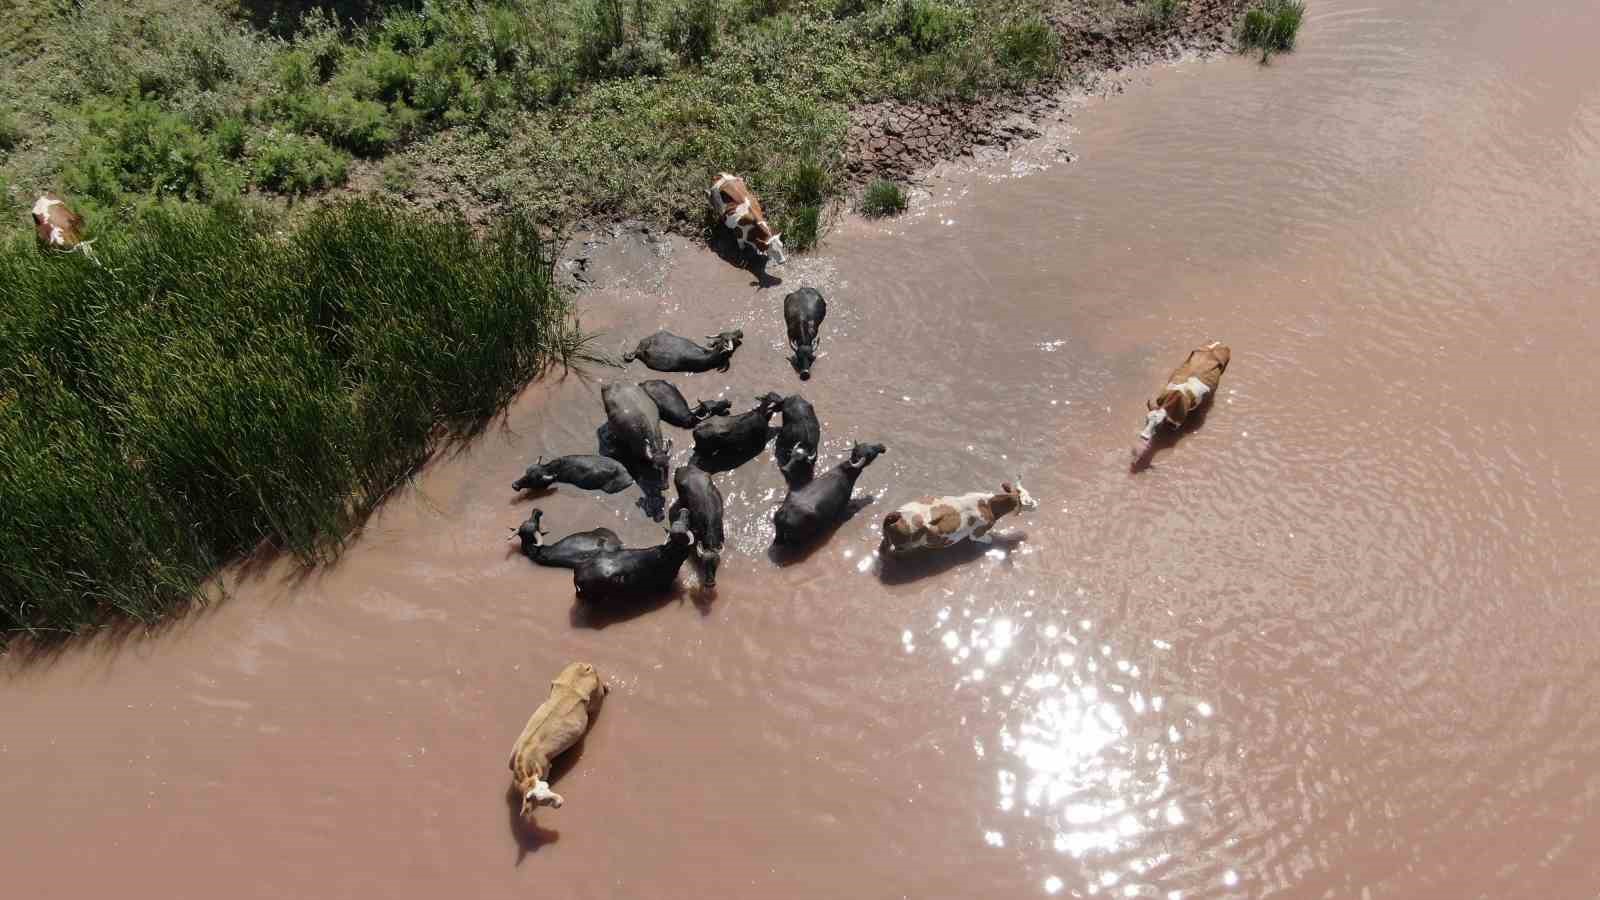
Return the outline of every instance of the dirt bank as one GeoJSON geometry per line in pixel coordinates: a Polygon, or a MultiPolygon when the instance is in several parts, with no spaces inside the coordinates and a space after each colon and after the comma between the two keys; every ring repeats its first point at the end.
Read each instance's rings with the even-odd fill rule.
{"type": "Polygon", "coordinates": [[[1232,28],[1252,0],[1192,0],[1181,7],[1174,22],[1160,26],[1145,16],[1143,3],[1116,2],[1091,8],[1062,7],[1048,17],[1062,42],[1063,68],[1059,79],[1021,93],[995,95],[972,102],[910,103],[887,101],[852,108],[846,151],[846,170],[857,185],[877,176],[909,181],[934,164],[970,155],[976,147],[1007,150],[1018,141],[1038,137],[1040,120],[1059,113],[1062,90],[1094,92],[1120,89],[1114,76],[1132,67],[1232,49],[1232,28]]]}

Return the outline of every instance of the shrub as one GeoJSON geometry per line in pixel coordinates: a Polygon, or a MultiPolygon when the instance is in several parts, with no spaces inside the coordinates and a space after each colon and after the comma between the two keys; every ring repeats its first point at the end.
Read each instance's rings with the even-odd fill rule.
{"type": "Polygon", "coordinates": [[[996,38],[999,61],[1015,80],[1030,81],[1044,78],[1054,73],[1058,65],[1059,37],[1042,15],[1036,15],[1011,21],[1002,28],[996,38]]]}
{"type": "Polygon", "coordinates": [[[972,12],[967,8],[933,0],[900,0],[896,4],[886,5],[879,29],[884,36],[892,39],[903,53],[930,54],[955,44],[971,34],[976,24],[972,12]]]}
{"type": "Polygon", "coordinates": [[[10,151],[20,144],[23,137],[23,132],[21,127],[18,123],[14,114],[8,109],[0,108],[0,151],[6,152],[10,151]]]}
{"type": "Polygon", "coordinates": [[[691,0],[679,9],[674,15],[666,33],[666,43],[684,62],[697,64],[709,57],[716,49],[718,37],[718,17],[717,0],[691,0]]]}
{"type": "Polygon", "coordinates": [[[1239,23],[1236,37],[1243,51],[1258,49],[1262,52],[1261,62],[1265,63],[1272,52],[1286,52],[1293,49],[1296,35],[1304,15],[1305,5],[1301,0],[1264,0],[1261,4],[1248,10],[1239,23]]]}
{"type": "Polygon", "coordinates": [[[336,551],[344,534],[446,436],[472,431],[497,410],[549,360],[576,351],[564,299],[552,285],[552,249],[528,218],[509,214],[488,238],[476,241],[460,217],[422,216],[366,204],[337,204],[312,211],[304,227],[279,238],[276,219],[235,206],[148,211],[139,221],[99,234],[101,268],[78,256],[42,256],[26,240],[0,246],[0,284],[7,285],[7,303],[0,306],[0,518],[0,631],[73,630],[117,614],[148,621],[188,601],[217,564],[269,540],[310,562],[336,551]]]}
{"type": "Polygon", "coordinates": [[[241,185],[238,171],[218,154],[216,146],[179,115],[168,111],[152,100],[88,101],[79,113],[86,135],[72,152],[63,172],[63,180],[71,190],[111,205],[120,202],[125,194],[152,196],[161,195],[187,199],[209,199],[233,195],[241,185]]]}
{"type": "Polygon", "coordinates": [[[1141,12],[1145,22],[1153,27],[1163,27],[1174,21],[1177,17],[1182,5],[1182,0],[1145,0],[1141,12]]]}
{"type": "Polygon", "coordinates": [[[899,185],[890,180],[879,178],[870,183],[865,191],[860,207],[862,214],[871,217],[881,217],[897,215],[905,211],[908,206],[907,198],[899,185]]]}
{"type": "Polygon", "coordinates": [[[787,249],[798,253],[809,251],[817,245],[821,238],[823,217],[823,209],[821,205],[806,204],[787,208],[780,218],[775,228],[781,233],[784,245],[787,249]]]}
{"type": "Polygon", "coordinates": [[[252,182],[264,189],[291,194],[302,194],[344,183],[348,159],[316,137],[307,137],[296,133],[270,131],[260,137],[250,149],[250,172],[252,182]]]}

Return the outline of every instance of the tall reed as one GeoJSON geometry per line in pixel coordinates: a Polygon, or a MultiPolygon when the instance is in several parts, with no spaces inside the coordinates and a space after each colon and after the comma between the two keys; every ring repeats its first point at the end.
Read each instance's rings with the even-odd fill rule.
{"type": "Polygon", "coordinates": [[[349,529],[443,440],[478,428],[549,362],[581,353],[584,341],[570,324],[568,305],[553,281],[553,248],[529,219],[512,214],[480,240],[460,218],[410,213],[357,201],[323,207],[287,233],[278,219],[234,205],[154,210],[96,239],[96,263],[78,254],[42,254],[26,239],[0,246],[0,511],[0,631],[71,631],[117,614],[148,621],[189,600],[218,564],[268,541],[312,562],[337,551],[349,529]]]}

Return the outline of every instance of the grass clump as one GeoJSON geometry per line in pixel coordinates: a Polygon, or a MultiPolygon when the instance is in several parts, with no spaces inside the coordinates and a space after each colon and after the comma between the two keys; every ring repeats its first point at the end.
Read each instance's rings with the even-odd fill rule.
{"type": "Polygon", "coordinates": [[[907,209],[908,201],[904,192],[898,184],[893,181],[879,178],[870,183],[867,187],[860,205],[860,210],[863,215],[876,218],[899,215],[907,209]]]}
{"type": "Polygon", "coordinates": [[[1173,23],[1178,17],[1183,5],[1183,0],[1144,0],[1141,12],[1144,21],[1152,27],[1165,27],[1173,23]]]}
{"type": "Polygon", "coordinates": [[[311,561],[333,552],[349,529],[445,437],[478,427],[549,361],[577,351],[565,301],[552,283],[552,248],[526,216],[508,215],[486,239],[475,239],[463,220],[355,203],[329,205],[311,212],[303,227],[283,234],[275,217],[236,205],[148,207],[133,226],[100,229],[96,264],[78,255],[41,254],[20,235],[0,248],[0,510],[0,631],[71,631],[117,614],[148,621],[189,600],[217,565],[267,540],[311,561]]]}
{"type": "Polygon", "coordinates": [[[1296,35],[1304,16],[1305,4],[1299,0],[1264,0],[1261,4],[1249,9],[1241,19],[1236,31],[1236,37],[1242,51],[1261,50],[1261,62],[1266,63],[1272,52],[1287,52],[1293,49],[1296,35]]]}

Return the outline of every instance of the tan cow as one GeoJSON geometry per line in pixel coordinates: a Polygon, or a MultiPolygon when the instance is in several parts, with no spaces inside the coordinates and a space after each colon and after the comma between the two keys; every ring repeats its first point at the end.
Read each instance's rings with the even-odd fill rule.
{"type": "Polygon", "coordinates": [[[1000,493],[977,492],[939,498],[928,498],[904,505],[883,519],[883,549],[894,554],[949,547],[967,539],[986,544],[992,541],[990,531],[1000,518],[1017,510],[1034,510],[1038,504],[1017,480],[1016,484],[1002,483],[1000,493]]]}
{"type": "Polygon", "coordinates": [[[737,232],[739,249],[753,248],[761,256],[779,264],[786,263],[786,256],[780,233],[773,231],[767,221],[760,200],[750,191],[742,178],[728,173],[720,173],[707,191],[712,211],[723,225],[737,232]]]}
{"type": "Polygon", "coordinates": [[[61,197],[52,192],[46,192],[38,198],[31,209],[38,240],[41,246],[64,251],[71,251],[87,244],[83,240],[85,220],[69,208],[61,197]]]}
{"type": "Polygon", "coordinates": [[[1181,428],[1191,413],[1211,399],[1230,360],[1230,348],[1216,341],[1192,351],[1182,365],[1173,370],[1164,389],[1147,402],[1146,424],[1133,449],[1134,467],[1149,457],[1157,429],[1164,425],[1176,429],[1181,428]]]}
{"type": "Polygon", "coordinates": [[[514,745],[509,762],[515,788],[522,798],[522,813],[526,818],[538,806],[562,807],[564,799],[550,789],[548,781],[552,760],[576,744],[584,735],[602,699],[609,691],[593,666],[587,663],[573,663],[566,666],[552,683],[550,695],[531,717],[514,745]]]}

